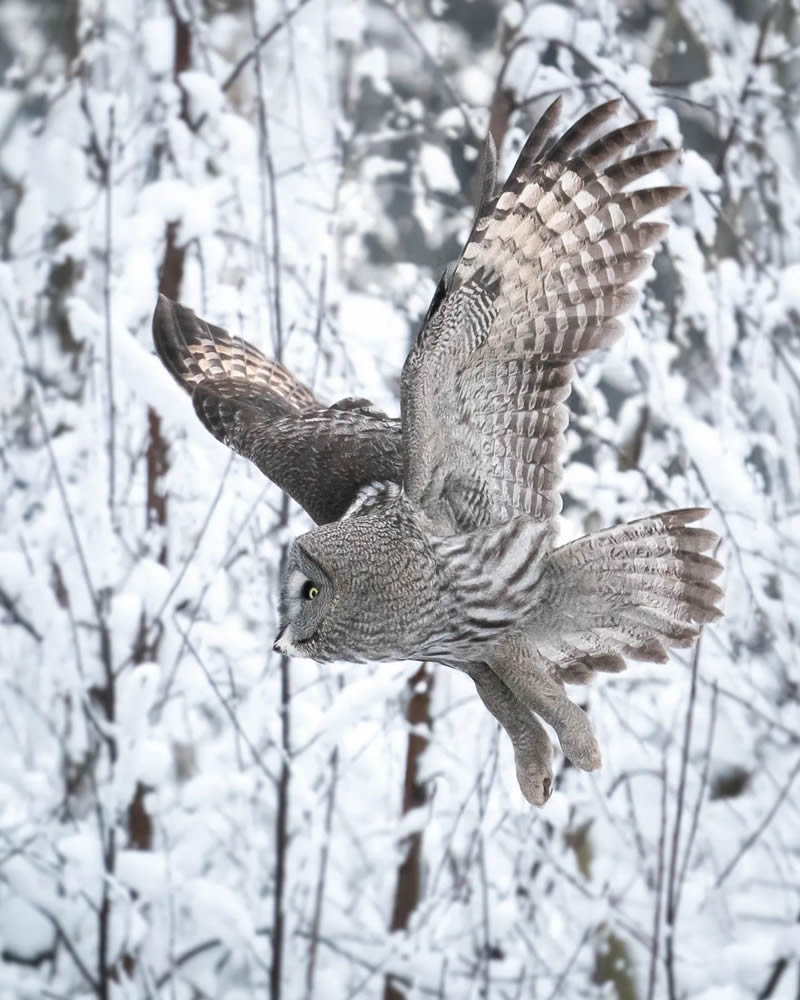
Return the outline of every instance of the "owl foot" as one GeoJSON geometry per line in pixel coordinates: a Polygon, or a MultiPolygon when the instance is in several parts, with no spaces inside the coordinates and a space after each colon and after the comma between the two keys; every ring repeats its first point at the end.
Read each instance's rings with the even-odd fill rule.
{"type": "Polygon", "coordinates": [[[485,705],[503,727],[511,740],[514,753],[516,775],[520,789],[529,803],[541,807],[549,800],[553,790],[552,749],[550,738],[537,718],[486,663],[474,662],[463,667],[471,676],[485,705]]]}
{"type": "Polygon", "coordinates": [[[593,771],[602,768],[602,756],[597,741],[591,733],[585,734],[572,734],[560,737],[561,748],[567,758],[578,768],[585,771],[593,771]]]}
{"type": "Polygon", "coordinates": [[[518,783],[523,794],[528,802],[539,807],[544,806],[551,796],[553,788],[552,774],[548,766],[546,774],[543,770],[530,767],[526,768],[517,761],[516,771],[518,783]]]}
{"type": "Polygon", "coordinates": [[[521,706],[520,723],[515,730],[509,730],[514,750],[517,780],[523,794],[529,803],[541,807],[549,800],[553,789],[552,748],[549,736],[536,717],[521,706]]]}
{"type": "Polygon", "coordinates": [[[570,709],[561,725],[556,727],[562,750],[567,758],[578,768],[585,771],[593,771],[599,769],[602,765],[602,756],[597,742],[593,734],[588,716],[577,706],[570,703],[570,709]]]}

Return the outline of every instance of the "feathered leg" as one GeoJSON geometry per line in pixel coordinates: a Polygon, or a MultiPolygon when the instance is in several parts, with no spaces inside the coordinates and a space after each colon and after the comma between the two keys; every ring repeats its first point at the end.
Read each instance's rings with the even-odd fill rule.
{"type": "Polygon", "coordinates": [[[464,668],[474,682],[479,695],[485,706],[505,730],[509,737],[514,751],[517,779],[522,793],[531,804],[541,806],[547,802],[551,794],[553,785],[552,760],[552,749],[549,736],[536,718],[519,700],[486,663],[475,662],[467,664],[464,668]]]}
{"type": "Polygon", "coordinates": [[[719,563],[703,553],[718,541],[714,532],[690,526],[709,512],[696,508],[667,512],[591,534],[552,551],[546,557],[534,589],[531,609],[520,632],[502,644],[491,661],[492,668],[530,710],[538,714],[555,729],[567,758],[586,771],[600,766],[600,755],[586,714],[567,697],[562,683],[587,683],[597,669],[614,672],[624,668],[624,659],[665,661],[668,647],[691,647],[703,623],[715,620],[721,613],[716,604],[723,592],[713,581],[722,569],[719,563]]]}
{"type": "Polygon", "coordinates": [[[590,771],[600,768],[602,764],[601,754],[586,713],[570,700],[555,669],[549,666],[532,663],[526,643],[515,643],[504,646],[502,657],[491,663],[492,668],[526,709],[537,714],[555,730],[564,754],[574,765],[583,770],[590,771]]]}

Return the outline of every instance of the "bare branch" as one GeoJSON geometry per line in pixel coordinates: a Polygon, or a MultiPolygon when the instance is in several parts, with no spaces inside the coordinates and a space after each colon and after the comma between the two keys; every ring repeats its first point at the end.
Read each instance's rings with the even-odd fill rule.
{"type": "Polygon", "coordinates": [[[665,964],[666,968],[668,994],[671,1000],[679,1000],[675,976],[675,962],[674,953],[675,931],[679,902],[676,880],[681,829],[686,790],[686,782],[695,705],[697,693],[697,679],[703,636],[702,631],[695,645],[692,661],[691,684],[685,719],[683,743],[681,754],[681,766],[678,780],[676,813],[673,823],[673,832],[666,889],[666,912],[665,916],[666,930],[665,964]]]}
{"type": "Polygon", "coordinates": [[[174,620],[175,626],[182,638],[186,646],[203,672],[215,695],[233,724],[237,732],[249,750],[255,764],[268,780],[269,784],[273,784],[275,780],[274,776],[270,773],[263,761],[260,754],[241,725],[234,711],[225,696],[222,692],[191,641],[187,630],[182,629],[176,615],[174,620]]]}
{"type": "Polygon", "coordinates": [[[114,385],[111,289],[112,263],[112,205],[113,183],[112,170],[115,135],[115,108],[113,103],[109,105],[108,118],[108,139],[103,176],[105,192],[105,229],[103,298],[104,302],[106,354],[106,375],[108,398],[108,452],[109,468],[108,499],[109,513],[113,524],[115,520],[116,414],[114,385]]]}
{"type": "Polygon", "coordinates": [[[0,586],[0,605],[10,616],[12,622],[21,627],[37,642],[43,642],[43,635],[36,628],[18,609],[16,604],[3,588],[0,586]]]}
{"type": "Polygon", "coordinates": [[[665,861],[665,853],[667,822],[667,806],[668,782],[666,748],[662,759],[661,782],[661,812],[658,847],[658,857],[653,919],[653,925],[648,982],[647,1000],[654,1000],[657,983],[657,975],[661,933],[661,915],[663,900],[665,861]]]}
{"type": "Polygon", "coordinates": [[[319,871],[316,884],[310,934],[308,963],[306,967],[305,996],[306,1000],[313,1000],[315,975],[323,906],[325,893],[333,815],[338,775],[338,762],[339,754],[338,747],[334,747],[329,758],[329,767],[330,777],[328,790],[324,829],[325,837],[320,850],[319,871]]]}
{"type": "Polygon", "coordinates": [[[741,860],[763,834],[781,807],[787,799],[788,794],[795,779],[800,771],[800,757],[798,757],[785,782],[772,805],[763,817],[761,821],[748,837],[744,840],[739,849],[719,874],[714,884],[714,889],[719,889],[724,883],[741,860]]]}
{"type": "Polygon", "coordinates": [[[293,18],[308,4],[309,0],[299,0],[295,7],[285,12],[283,16],[272,25],[264,34],[259,37],[251,50],[243,56],[221,84],[221,89],[226,92],[233,84],[245,68],[260,54],[262,49],[271,41],[282,28],[286,27],[293,18]]]}

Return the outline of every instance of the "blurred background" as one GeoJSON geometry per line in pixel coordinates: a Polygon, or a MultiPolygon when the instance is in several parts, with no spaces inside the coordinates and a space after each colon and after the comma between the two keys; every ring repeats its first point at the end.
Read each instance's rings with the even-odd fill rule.
{"type": "Polygon", "coordinates": [[[619,1000],[796,1000],[800,995],[800,674],[796,623],[800,594],[800,15],[797,0],[672,0],[497,3],[475,0],[2,0],[0,25],[0,998],[353,1000],[615,998],[619,1000]],[[658,141],[686,149],[667,179],[689,187],[620,344],[582,365],[573,393],[562,538],[670,506],[709,505],[725,568],[725,619],[706,630],[696,651],[579,689],[604,751],[604,770],[583,775],[557,759],[556,793],[542,812],[527,806],[516,785],[511,747],[465,677],[438,665],[322,666],[272,653],[281,553],[307,519],[255,470],[210,438],[151,351],[150,320],[159,290],[284,361],[326,401],[357,394],[396,414],[399,371],[442,269],[467,237],[486,132],[497,140],[503,177],[538,114],[560,93],[567,123],[599,101],[622,97],[622,118],[656,118],[658,141]]]}

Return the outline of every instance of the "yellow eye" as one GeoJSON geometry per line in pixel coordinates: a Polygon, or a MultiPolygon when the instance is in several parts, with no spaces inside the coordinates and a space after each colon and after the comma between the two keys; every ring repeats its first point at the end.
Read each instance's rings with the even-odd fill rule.
{"type": "Polygon", "coordinates": [[[307,600],[312,600],[318,596],[319,592],[319,589],[312,581],[308,580],[304,583],[302,590],[302,597],[307,600]]]}

